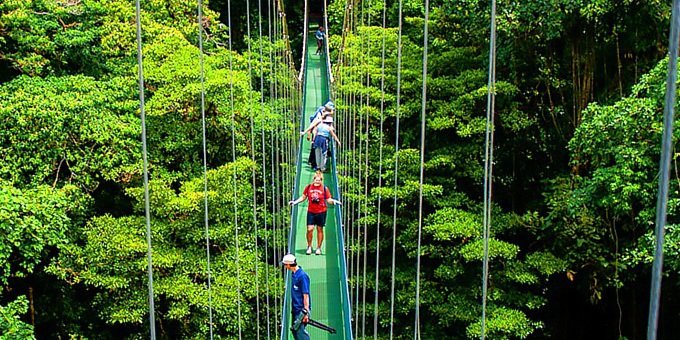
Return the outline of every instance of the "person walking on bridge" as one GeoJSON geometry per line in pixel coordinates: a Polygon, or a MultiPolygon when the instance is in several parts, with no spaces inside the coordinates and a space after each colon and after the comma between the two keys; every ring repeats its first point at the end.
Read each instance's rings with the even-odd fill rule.
{"type": "Polygon", "coordinates": [[[327,152],[329,148],[329,143],[331,136],[335,141],[337,147],[340,147],[340,141],[335,132],[335,128],[333,126],[333,117],[331,113],[327,113],[322,119],[317,119],[304,131],[300,135],[304,135],[310,131],[314,131],[313,143],[312,147],[314,151],[316,160],[316,168],[325,173],[326,167],[327,152]]]}
{"type": "Polygon", "coordinates": [[[319,26],[318,30],[316,31],[315,36],[317,40],[317,49],[315,53],[316,54],[323,54],[324,44],[325,35],[323,26],[319,26]]]}
{"type": "Polygon", "coordinates": [[[297,264],[296,257],[292,254],[286,254],[282,260],[283,267],[292,272],[291,300],[292,304],[292,318],[291,323],[294,325],[291,328],[295,340],[310,340],[309,334],[306,330],[306,325],[309,321],[309,314],[311,310],[310,287],[310,279],[306,272],[297,264]]]}
{"type": "Polygon", "coordinates": [[[312,250],[312,243],[314,227],[316,226],[317,230],[317,248],[315,252],[316,255],[321,255],[321,248],[324,238],[324,229],[327,213],[327,204],[342,205],[340,201],[332,198],[330,191],[323,183],[323,173],[317,171],[314,175],[312,184],[307,185],[304,190],[302,196],[295,200],[289,202],[289,205],[293,206],[309,198],[307,214],[307,232],[306,236],[307,242],[307,247],[306,254],[311,256],[312,250]]]}

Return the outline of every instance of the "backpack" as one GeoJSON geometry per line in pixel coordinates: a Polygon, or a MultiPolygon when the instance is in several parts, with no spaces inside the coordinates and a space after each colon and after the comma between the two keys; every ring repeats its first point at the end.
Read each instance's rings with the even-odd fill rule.
{"type": "Polygon", "coordinates": [[[314,114],[310,116],[310,122],[311,124],[320,113],[324,110],[324,106],[320,106],[314,113],[314,114]]]}

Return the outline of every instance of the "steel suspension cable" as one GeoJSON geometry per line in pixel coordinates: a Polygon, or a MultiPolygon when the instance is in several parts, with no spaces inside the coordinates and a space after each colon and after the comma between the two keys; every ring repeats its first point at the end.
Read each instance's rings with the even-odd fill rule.
{"type": "Polygon", "coordinates": [[[237,195],[236,186],[237,180],[235,164],[236,164],[236,155],[235,136],[236,132],[235,123],[234,96],[233,81],[234,83],[234,76],[232,56],[233,50],[232,43],[233,29],[231,19],[231,1],[227,0],[227,4],[229,36],[228,40],[229,48],[229,55],[230,87],[231,130],[232,154],[233,175],[234,213],[235,250],[236,260],[237,292],[238,333],[239,340],[242,338],[241,311],[241,303],[240,274],[239,229],[238,213],[237,202],[237,195]]]}
{"type": "Polygon", "coordinates": [[[420,339],[420,279],[421,257],[422,224],[423,214],[423,192],[424,170],[426,114],[427,84],[428,36],[429,4],[429,0],[425,0],[424,41],[422,77],[423,77],[422,86],[421,119],[421,148],[420,152],[419,197],[418,237],[417,246],[417,264],[416,287],[415,316],[414,335],[414,339],[420,339]]]}
{"type": "MultiPolygon", "coordinates": [[[[276,206],[275,199],[276,192],[275,189],[275,171],[274,167],[275,159],[274,154],[273,133],[269,133],[270,161],[270,175],[272,230],[272,255],[273,263],[278,263],[277,252],[277,223],[275,207],[276,206]]],[[[274,66],[275,60],[273,56],[274,41],[272,37],[272,2],[268,0],[267,3],[268,11],[268,33],[270,70],[269,74],[270,78],[269,87],[269,99],[272,111],[275,111],[275,94],[274,85],[275,79],[274,66]]],[[[274,314],[274,329],[279,330],[279,305],[281,300],[278,294],[275,295],[274,314]]],[[[281,277],[280,273],[276,276],[281,277]]],[[[277,284],[277,292],[279,287],[277,284]]]]}
{"type": "MultiPolygon", "coordinates": [[[[303,80],[304,72],[306,65],[307,42],[309,25],[308,24],[308,0],[304,0],[304,19],[303,38],[303,45],[301,65],[300,71],[298,79],[301,83],[303,80]]],[[[302,131],[302,126],[301,129],[302,131]]]]}
{"type": "Polygon", "coordinates": [[[147,143],[146,130],[145,107],[144,84],[143,59],[142,49],[141,16],[140,0],[136,0],[136,15],[135,17],[136,23],[137,55],[138,71],[138,80],[140,104],[140,115],[142,134],[141,132],[143,161],[143,174],[145,215],[147,250],[148,295],[150,338],[153,340],[156,338],[155,327],[155,306],[154,301],[152,255],[149,194],[148,171],[147,143]]]}
{"type": "Polygon", "coordinates": [[[493,142],[495,94],[495,89],[496,37],[496,0],[492,0],[490,37],[489,66],[486,121],[485,164],[484,186],[483,233],[484,250],[483,261],[482,304],[481,339],[485,340],[486,313],[489,263],[489,239],[491,219],[491,212],[493,173],[493,142]]]}
{"type": "Polygon", "coordinates": [[[674,0],[672,9],[671,26],[669,37],[669,60],[666,87],[664,113],[664,127],[662,141],[662,147],[660,163],[660,171],[656,212],[655,239],[655,253],[652,271],[647,337],[648,340],[655,340],[657,336],[658,315],[663,267],[663,251],[664,235],[666,224],[670,169],[673,145],[672,143],[677,76],[678,42],[680,38],[680,0],[674,0]]]}
{"type": "Polygon", "coordinates": [[[209,230],[208,207],[207,161],[206,130],[205,103],[205,72],[204,63],[203,40],[203,23],[202,0],[198,0],[198,30],[200,75],[201,91],[201,111],[202,133],[203,168],[204,200],[204,216],[205,238],[206,241],[207,275],[209,318],[209,329],[210,339],[213,340],[213,316],[211,283],[212,279],[210,263],[210,235],[209,230]]]}
{"type": "Polygon", "coordinates": [[[375,278],[374,293],[374,318],[373,322],[374,340],[377,340],[378,328],[379,275],[380,261],[380,239],[381,217],[381,203],[382,199],[381,195],[382,191],[382,172],[383,150],[383,138],[384,116],[385,95],[384,94],[385,72],[385,55],[386,51],[385,44],[386,18],[386,2],[383,2],[382,23],[382,40],[381,63],[381,83],[380,120],[379,143],[379,160],[378,183],[377,217],[376,238],[375,278]]]}
{"type": "Polygon", "coordinates": [[[402,39],[402,28],[403,6],[402,0],[399,0],[398,21],[397,63],[397,76],[396,99],[395,153],[394,190],[393,215],[393,227],[392,250],[391,284],[390,320],[390,339],[393,339],[394,321],[394,296],[395,292],[396,242],[396,231],[397,223],[396,223],[398,196],[397,192],[398,186],[399,144],[400,122],[400,107],[401,85],[402,39]]]}
{"type": "MultiPolygon", "coordinates": [[[[275,200],[276,224],[280,233],[282,234],[285,229],[285,225],[282,220],[281,207],[282,192],[281,187],[281,160],[280,127],[281,121],[280,94],[279,71],[278,67],[274,67],[274,87],[275,109],[276,114],[273,138],[272,142],[274,155],[273,159],[275,160],[274,164],[275,176],[274,186],[275,200]]],[[[278,6],[278,2],[274,0],[272,4],[274,10],[276,14],[273,18],[274,46],[274,55],[275,65],[279,65],[279,49],[277,49],[279,37],[279,18],[281,14],[278,6]]],[[[286,251],[286,243],[283,235],[280,235],[277,246],[276,263],[279,263],[283,255],[286,251]]],[[[282,282],[285,282],[286,272],[280,272],[282,282]]],[[[285,311],[284,302],[282,298],[281,312],[285,311]]]]}
{"type": "MultiPolygon", "coordinates": [[[[266,123],[266,116],[263,116],[261,130],[261,140],[263,191],[263,218],[265,233],[264,241],[265,259],[266,266],[265,269],[266,296],[267,333],[267,339],[271,338],[270,308],[269,275],[269,253],[267,209],[267,182],[266,161],[265,138],[264,134],[266,123]]],[[[261,4],[262,0],[258,0],[258,14],[259,50],[260,72],[260,113],[265,113],[264,94],[264,72],[263,47],[264,41],[262,33],[262,8],[261,4]]]]}
{"type": "MultiPolygon", "coordinates": [[[[351,151],[347,156],[347,163],[349,167],[348,172],[348,185],[347,192],[354,195],[354,176],[355,172],[354,161],[356,151],[354,142],[356,134],[354,121],[355,111],[355,104],[354,99],[355,97],[354,88],[350,87],[347,94],[347,129],[350,133],[348,137],[347,149],[351,151]]],[[[349,202],[348,210],[347,225],[349,229],[348,242],[350,251],[349,258],[349,277],[352,281],[350,296],[354,305],[357,309],[355,290],[356,282],[354,279],[355,271],[355,237],[356,231],[354,227],[355,199],[347,197],[349,202]]],[[[349,73],[347,79],[350,85],[353,81],[353,72],[352,68],[354,56],[349,52],[347,61],[349,73]]],[[[353,34],[353,26],[354,22],[353,17],[353,1],[349,7],[348,30],[348,35],[353,34]]],[[[356,326],[357,319],[355,316],[354,320],[355,324],[354,331],[359,330],[356,326]]],[[[353,336],[356,338],[356,334],[353,336]]]]}
{"type": "MultiPolygon", "coordinates": [[[[364,203],[363,250],[362,307],[362,338],[365,338],[366,316],[366,290],[367,268],[367,260],[368,254],[367,250],[368,228],[368,174],[369,154],[368,150],[369,140],[370,106],[370,91],[366,91],[365,100],[366,122],[364,156],[365,156],[364,175],[364,194],[362,198],[364,203]]],[[[371,55],[370,36],[370,12],[366,13],[366,21],[363,25],[364,35],[367,39],[366,46],[365,57],[363,64],[366,71],[366,89],[370,89],[370,74],[369,63],[371,55]]],[[[362,1],[362,18],[365,11],[362,1]]],[[[369,6],[370,9],[370,1],[369,6]]]]}
{"type": "MultiPolygon", "coordinates": [[[[253,220],[255,233],[254,237],[255,257],[255,274],[256,304],[256,331],[257,339],[260,339],[260,302],[259,279],[259,244],[258,240],[259,234],[259,227],[257,215],[257,187],[255,166],[251,167],[253,199],[253,220]]],[[[249,96],[247,108],[250,120],[251,158],[253,164],[257,164],[255,157],[255,148],[254,114],[252,109],[253,101],[252,66],[251,57],[252,59],[251,36],[251,31],[250,0],[246,0],[247,43],[248,59],[247,57],[248,71],[249,96]]]]}
{"type": "MultiPolygon", "coordinates": [[[[354,122],[358,126],[355,138],[355,143],[358,143],[358,152],[355,160],[356,170],[355,186],[356,204],[356,270],[356,300],[355,308],[357,317],[356,320],[357,326],[356,333],[358,338],[359,334],[360,310],[359,306],[361,285],[361,268],[362,252],[361,248],[362,242],[361,218],[362,210],[362,198],[358,195],[361,191],[361,178],[363,167],[362,161],[363,145],[361,133],[363,128],[363,103],[364,93],[358,89],[358,105],[354,104],[358,113],[358,121],[354,122]]],[[[361,1],[359,8],[359,21],[356,27],[355,37],[361,39],[360,29],[364,23],[364,1],[361,1]]],[[[363,63],[360,59],[356,66],[356,80],[358,85],[363,86],[362,67],[363,63]]],[[[359,52],[363,52],[363,45],[360,41],[357,45],[359,52]]]]}
{"type": "MultiPolygon", "coordinates": [[[[352,191],[354,195],[352,215],[353,217],[351,223],[355,238],[354,242],[355,270],[356,277],[354,286],[355,290],[355,338],[358,338],[359,330],[359,289],[360,279],[359,275],[360,271],[360,228],[354,224],[359,220],[360,212],[360,200],[357,195],[360,189],[358,180],[360,172],[361,164],[359,163],[357,168],[357,133],[361,131],[361,126],[357,132],[357,112],[358,110],[360,124],[362,122],[361,115],[361,111],[357,109],[357,92],[356,88],[352,92],[352,131],[353,129],[352,140],[353,149],[352,156],[352,176],[353,182],[352,191]]],[[[352,28],[353,35],[357,35],[358,31],[357,26],[356,11],[353,11],[352,19],[353,23],[352,28]]],[[[352,70],[355,71],[351,81],[356,82],[357,77],[361,81],[361,75],[357,76],[359,70],[353,65],[352,70]]],[[[361,144],[360,141],[358,151],[361,152],[361,144]]],[[[358,102],[361,103],[361,97],[358,102]]]]}

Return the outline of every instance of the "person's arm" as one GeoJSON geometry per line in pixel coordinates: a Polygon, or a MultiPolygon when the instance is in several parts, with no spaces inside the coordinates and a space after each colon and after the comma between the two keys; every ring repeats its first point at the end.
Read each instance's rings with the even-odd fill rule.
{"type": "Polygon", "coordinates": [[[341,207],[342,203],[340,201],[332,198],[328,198],[327,201],[327,203],[335,205],[340,205],[341,207]]]}
{"type": "Polygon", "coordinates": [[[339,139],[335,133],[335,132],[333,127],[331,130],[330,128],[330,133],[336,142],[339,148],[340,146],[341,148],[341,144],[339,140],[339,139]]]}
{"type": "Polygon", "coordinates": [[[303,193],[298,199],[289,201],[289,205],[293,206],[303,201],[308,197],[303,193]]]}
{"type": "Polygon", "coordinates": [[[342,205],[342,203],[338,200],[332,198],[330,192],[330,191],[327,187],[323,190],[326,190],[325,194],[328,198],[326,200],[327,203],[335,205],[342,205]]]}
{"type": "Polygon", "coordinates": [[[303,302],[304,310],[306,311],[304,316],[302,320],[303,323],[308,323],[309,319],[309,315],[311,310],[310,305],[310,280],[308,274],[304,273],[305,274],[300,281],[300,288],[303,295],[303,302]]]}
{"type": "Polygon", "coordinates": [[[309,294],[303,294],[303,298],[304,310],[307,311],[302,320],[303,323],[308,323],[309,321],[309,313],[310,309],[309,300],[309,294]]]}
{"type": "Polygon", "coordinates": [[[310,131],[319,124],[322,120],[320,117],[317,117],[309,126],[307,129],[302,132],[301,131],[301,135],[303,135],[309,132],[310,131]]]}

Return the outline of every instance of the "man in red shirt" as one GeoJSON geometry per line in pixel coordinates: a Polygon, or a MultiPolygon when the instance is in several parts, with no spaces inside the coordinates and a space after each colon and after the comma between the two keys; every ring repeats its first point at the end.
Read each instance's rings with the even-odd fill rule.
{"type": "Polygon", "coordinates": [[[307,232],[306,237],[308,246],[306,252],[307,256],[312,254],[312,246],[313,232],[315,225],[317,228],[317,247],[315,254],[320,256],[322,243],[324,238],[324,233],[323,229],[325,225],[327,210],[327,204],[342,205],[340,201],[333,199],[329,189],[323,185],[323,173],[318,172],[314,175],[312,184],[306,186],[301,197],[288,203],[293,206],[309,198],[307,214],[307,232]]]}

